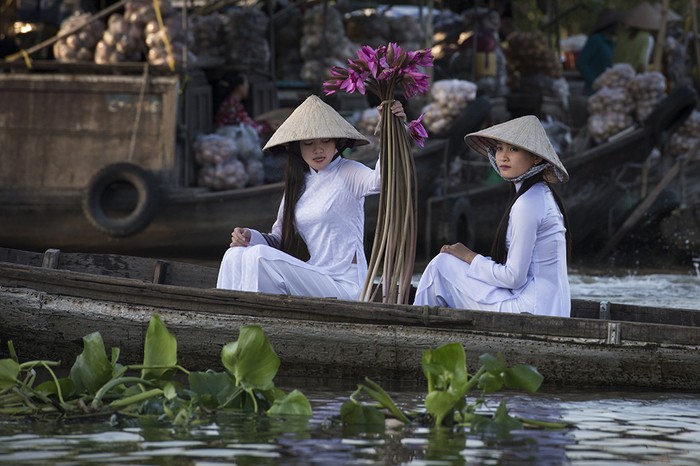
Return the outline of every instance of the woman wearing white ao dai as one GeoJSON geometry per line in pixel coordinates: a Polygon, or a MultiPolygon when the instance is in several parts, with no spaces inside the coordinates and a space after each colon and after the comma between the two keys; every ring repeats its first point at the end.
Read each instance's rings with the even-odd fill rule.
{"type": "MultiPolygon", "coordinates": [[[[231,246],[224,256],[220,267],[217,288],[300,296],[331,297],[348,300],[358,300],[368,271],[364,248],[364,197],[380,192],[381,180],[378,161],[374,170],[358,162],[341,158],[342,150],[348,146],[367,144],[368,140],[331,107],[313,94],[291,114],[272,136],[265,147],[283,150],[289,158],[285,179],[285,192],[271,233],[264,234],[252,229],[236,227],[232,233],[231,246]],[[301,260],[303,248],[308,250],[309,261],[301,260]]],[[[406,117],[401,102],[395,101],[391,106],[392,113],[402,119],[406,117]]]]}
{"type": "MultiPolygon", "coordinates": [[[[374,170],[358,162],[337,157],[324,169],[316,172],[311,168],[306,176],[306,188],[296,207],[296,225],[300,235],[308,246],[310,257],[309,262],[304,262],[271,246],[260,232],[251,229],[250,247],[230,247],[222,260],[217,287],[238,290],[302,296],[331,297],[352,300],[358,299],[367,273],[367,262],[363,246],[364,226],[364,196],[379,193],[381,180],[378,167],[374,170]]],[[[283,203],[281,203],[276,221],[269,236],[277,243],[281,242],[283,203]]]]}

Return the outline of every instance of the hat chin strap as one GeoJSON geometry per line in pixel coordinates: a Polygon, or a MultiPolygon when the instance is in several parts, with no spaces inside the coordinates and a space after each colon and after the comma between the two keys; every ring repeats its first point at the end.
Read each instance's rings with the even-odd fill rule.
{"type": "Polygon", "coordinates": [[[504,180],[516,183],[532,176],[541,172],[547,168],[551,164],[543,159],[543,163],[537,164],[530,167],[527,171],[520,175],[514,178],[506,178],[501,175],[497,165],[495,156],[490,149],[488,155],[489,161],[494,169],[499,175],[504,180]]]}

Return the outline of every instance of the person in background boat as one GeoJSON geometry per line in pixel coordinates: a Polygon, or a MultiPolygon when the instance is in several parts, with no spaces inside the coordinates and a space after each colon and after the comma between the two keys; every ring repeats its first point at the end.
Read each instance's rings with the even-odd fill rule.
{"type": "Polygon", "coordinates": [[[262,141],[266,140],[275,129],[267,122],[254,120],[248,113],[243,103],[248,96],[250,91],[250,87],[248,79],[245,74],[235,73],[225,75],[216,83],[214,96],[215,108],[217,108],[217,113],[215,117],[215,130],[225,126],[234,126],[242,124],[246,124],[253,127],[262,141]]]}
{"type": "MultiPolygon", "coordinates": [[[[368,140],[330,106],[312,94],[287,118],[266,144],[264,150],[284,152],[287,156],[284,193],[272,231],[266,234],[250,228],[235,227],[231,235],[231,243],[222,260],[219,270],[217,288],[299,296],[328,297],[349,300],[359,299],[368,268],[364,250],[364,200],[366,196],[379,193],[381,185],[379,161],[374,170],[359,162],[343,158],[342,153],[346,148],[367,144],[368,140]]],[[[400,118],[405,119],[403,105],[398,101],[393,101],[391,112],[400,118]]]]}
{"type": "Polygon", "coordinates": [[[585,83],[585,94],[590,96],[593,92],[592,84],[599,75],[608,68],[612,66],[613,60],[613,54],[618,26],[622,18],[621,13],[609,8],[604,8],[599,14],[595,24],[591,33],[588,37],[576,61],[576,67],[581,74],[585,83]]]}
{"type": "Polygon", "coordinates": [[[631,65],[637,73],[647,72],[649,66],[654,45],[654,33],[660,28],[660,20],[659,15],[654,8],[647,2],[643,2],[638,4],[631,10],[624,20],[625,28],[619,33],[613,54],[613,63],[627,63],[631,65]]]}
{"type": "Polygon", "coordinates": [[[500,222],[493,244],[490,257],[478,254],[461,243],[443,246],[439,254],[430,261],[422,275],[417,288],[414,304],[511,313],[526,313],[570,317],[571,302],[567,265],[567,260],[571,247],[566,215],[560,199],[550,184],[568,181],[568,174],[556,153],[539,119],[531,114],[465,136],[465,142],[473,149],[486,157],[499,175],[513,184],[513,198],[500,222]]]}

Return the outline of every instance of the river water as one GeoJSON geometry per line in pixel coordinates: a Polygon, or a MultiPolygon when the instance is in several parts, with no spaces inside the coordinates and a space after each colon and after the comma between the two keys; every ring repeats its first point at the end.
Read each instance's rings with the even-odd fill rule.
{"type": "MultiPolygon", "coordinates": [[[[275,383],[285,390],[300,388],[311,401],[314,413],[311,419],[220,416],[188,429],[116,419],[91,419],[79,423],[41,422],[0,418],[0,464],[25,465],[320,465],[561,465],[592,466],[657,464],[674,465],[700,465],[700,394],[679,392],[546,390],[533,395],[514,393],[500,394],[489,403],[493,410],[503,396],[512,414],[535,419],[566,422],[568,427],[556,430],[528,429],[514,432],[507,438],[470,436],[464,429],[438,430],[415,426],[390,425],[379,433],[341,427],[332,421],[354,388],[333,382],[309,381],[305,384],[275,383]]],[[[607,275],[573,271],[570,277],[573,298],[590,299],[700,309],[700,277],[691,269],[679,273],[621,274],[607,275]]],[[[405,411],[421,411],[425,394],[391,387],[394,399],[405,411]]]]}

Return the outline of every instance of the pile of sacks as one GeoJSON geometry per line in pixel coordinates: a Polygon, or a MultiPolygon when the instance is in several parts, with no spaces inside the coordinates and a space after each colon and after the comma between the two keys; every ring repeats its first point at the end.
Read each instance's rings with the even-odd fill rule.
{"type": "Polygon", "coordinates": [[[587,125],[588,133],[596,144],[602,143],[614,135],[636,123],[642,124],[658,102],[664,98],[666,91],[666,80],[662,73],[656,72],[646,72],[637,74],[630,64],[624,63],[618,63],[609,68],[596,79],[593,84],[594,94],[589,97],[587,102],[589,114],[587,125]]]}
{"type": "Polygon", "coordinates": [[[262,160],[263,156],[259,138],[255,130],[249,125],[242,124],[234,126],[226,126],[219,129],[216,133],[198,136],[194,143],[195,159],[200,165],[198,176],[198,185],[214,190],[235,189],[263,184],[265,180],[265,172],[262,160]]]}
{"type": "Polygon", "coordinates": [[[434,135],[441,134],[449,130],[452,124],[468,106],[469,102],[475,100],[477,93],[477,85],[469,81],[453,79],[435,81],[431,89],[430,94],[432,101],[423,107],[422,112],[424,116],[422,123],[428,132],[434,135]]]}

